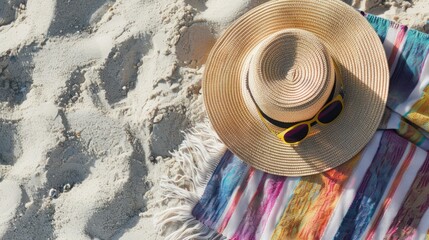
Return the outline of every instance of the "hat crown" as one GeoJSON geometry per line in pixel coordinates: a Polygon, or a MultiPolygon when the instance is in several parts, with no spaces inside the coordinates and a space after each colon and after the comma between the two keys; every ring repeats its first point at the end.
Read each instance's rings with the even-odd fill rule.
{"type": "Polygon", "coordinates": [[[254,49],[252,58],[250,62],[248,75],[249,89],[255,102],[262,112],[271,118],[283,122],[297,122],[309,119],[315,115],[323,106],[328,99],[334,85],[335,77],[335,69],[331,58],[322,42],[312,33],[304,30],[296,29],[287,29],[275,33],[269,36],[264,40],[254,49]]]}

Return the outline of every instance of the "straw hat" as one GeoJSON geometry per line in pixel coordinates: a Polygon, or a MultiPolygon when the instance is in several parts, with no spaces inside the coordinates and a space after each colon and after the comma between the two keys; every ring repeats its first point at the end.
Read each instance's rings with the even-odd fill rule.
{"type": "MultiPolygon", "coordinates": [[[[241,17],[227,29],[214,46],[207,60],[203,83],[203,92],[205,104],[211,123],[221,139],[231,151],[247,163],[256,168],[269,173],[287,176],[301,176],[319,173],[335,167],[347,161],[360,152],[369,141],[375,132],[383,114],[387,98],[389,77],[386,56],[378,36],[363,16],[345,3],[335,0],[278,0],[268,2],[253,9],[241,17]],[[286,144],[278,139],[276,135],[269,131],[260,114],[258,108],[271,120],[284,123],[294,123],[310,119],[321,109],[332,94],[337,94],[341,85],[337,79],[342,79],[344,92],[344,107],[340,116],[330,124],[313,126],[309,137],[297,145],[286,144]]],[[[271,122],[269,127],[279,131],[285,130],[271,122]]]]}

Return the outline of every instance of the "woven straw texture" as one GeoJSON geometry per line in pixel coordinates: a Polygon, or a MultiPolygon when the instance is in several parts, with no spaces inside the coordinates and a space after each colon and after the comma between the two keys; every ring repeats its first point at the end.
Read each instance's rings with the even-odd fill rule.
{"type": "Polygon", "coordinates": [[[208,58],[204,75],[203,88],[204,100],[211,123],[221,139],[232,152],[251,165],[263,171],[274,174],[288,176],[303,176],[322,172],[340,165],[353,157],[365,146],[374,133],[382,117],[387,97],[389,76],[386,58],[378,37],[366,20],[356,11],[344,3],[334,0],[319,1],[313,0],[282,0],[268,2],[250,11],[237,20],[217,41],[208,58]],[[277,120],[289,122],[304,119],[314,115],[316,110],[332,89],[332,64],[325,57],[329,55],[336,63],[344,85],[344,111],[332,124],[316,127],[318,132],[296,146],[286,145],[267,129],[259,117],[255,105],[243,80],[248,73],[252,79],[249,83],[252,95],[263,111],[277,120]],[[276,41],[263,45],[265,41],[281,30],[299,29],[310,32],[309,36],[299,33],[296,43],[311,44],[294,48],[301,50],[294,55],[292,49],[285,47],[281,50],[276,41]],[[308,112],[296,114],[290,114],[304,108],[306,105],[308,112]],[[260,59],[248,61],[251,54],[260,59]],[[290,67],[281,67],[276,65],[289,63],[290,67]],[[296,89],[291,88],[291,81],[297,85],[296,89]],[[309,41],[314,35],[319,41],[309,41]],[[291,65],[289,59],[295,59],[291,65]]]}
{"type": "Polygon", "coordinates": [[[248,81],[249,91],[254,101],[251,105],[257,104],[263,112],[272,118],[282,122],[296,122],[306,120],[314,116],[327,100],[334,84],[334,67],[326,50],[318,38],[309,32],[297,29],[287,29],[273,34],[262,42],[249,57],[250,65],[248,71],[248,75],[242,77],[242,87],[246,87],[246,81],[248,81]]]}

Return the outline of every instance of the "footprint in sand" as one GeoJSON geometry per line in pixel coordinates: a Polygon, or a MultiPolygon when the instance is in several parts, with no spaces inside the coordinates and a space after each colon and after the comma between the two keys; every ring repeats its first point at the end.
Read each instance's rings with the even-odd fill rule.
{"type": "Polygon", "coordinates": [[[38,48],[34,44],[23,48],[16,53],[5,55],[0,57],[0,103],[4,102],[9,104],[13,106],[14,105],[21,104],[25,99],[26,95],[29,91],[31,87],[32,83],[32,75],[34,67],[32,60],[32,52],[38,48]]]}
{"type": "Polygon", "coordinates": [[[151,136],[151,152],[153,156],[171,156],[170,150],[176,149],[179,144],[183,141],[183,136],[182,132],[189,127],[189,121],[185,115],[181,113],[174,111],[170,111],[172,112],[165,113],[163,117],[159,122],[154,124],[151,136]]]}
{"type": "Polygon", "coordinates": [[[90,172],[90,168],[93,166],[95,159],[83,149],[79,141],[73,140],[69,140],[58,146],[47,154],[48,160],[46,167],[47,172],[46,175],[47,180],[46,187],[46,192],[52,188],[56,189],[61,192],[66,184],[70,184],[72,188],[73,185],[82,183],[88,176],[90,172]]]}
{"type": "Polygon", "coordinates": [[[210,51],[216,40],[212,31],[210,27],[207,23],[196,23],[184,29],[178,42],[176,45],[176,51],[177,57],[181,66],[189,64],[190,67],[198,67],[204,64],[207,58],[210,51]]]}
{"type": "Polygon", "coordinates": [[[52,22],[48,30],[48,35],[52,36],[63,35],[77,32],[78,31],[83,31],[87,29],[96,23],[100,19],[102,15],[108,11],[110,5],[114,3],[114,1],[106,0],[57,0],[56,3],[54,15],[52,22]]]}
{"type": "Polygon", "coordinates": [[[13,165],[18,158],[22,155],[22,149],[20,145],[16,124],[12,122],[6,121],[0,119],[0,165],[13,165]]]}
{"type": "Polygon", "coordinates": [[[56,104],[61,107],[67,107],[77,102],[81,94],[81,84],[85,82],[85,71],[80,68],[78,68],[70,74],[70,78],[66,81],[66,85],[59,96],[56,101],[56,104]]]}
{"type": "Polygon", "coordinates": [[[104,88],[106,92],[106,98],[111,105],[118,102],[126,97],[129,91],[134,89],[136,84],[139,66],[141,66],[143,56],[149,51],[151,42],[145,34],[144,36],[137,38],[131,38],[114,47],[111,51],[100,73],[100,77],[104,85],[104,88]]]}

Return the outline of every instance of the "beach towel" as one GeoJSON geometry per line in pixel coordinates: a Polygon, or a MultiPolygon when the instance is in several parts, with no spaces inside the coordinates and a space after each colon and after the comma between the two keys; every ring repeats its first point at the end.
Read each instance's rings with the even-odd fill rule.
{"type": "Polygon", "coordinates": [[[165,198],[175,203],[159,215],[157,225],[168,232],[167,239],[338,239],[429,239],[429,233],[429,94],[429,35],[407,27],[373,15],[362,13],[378,34],[386,52],[390,73],[390,86],[386,110],[378,131],[364,149],[352,159],[340,166],[320,174],[302,177],[290,177],[278,176],[262,172],[244,163],[221,143],[208,123],[199,125],[186,134],[184,143],[173,155],[180,167],[180,174],[164,180],[161,184],[165,198]]]}

